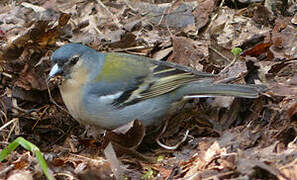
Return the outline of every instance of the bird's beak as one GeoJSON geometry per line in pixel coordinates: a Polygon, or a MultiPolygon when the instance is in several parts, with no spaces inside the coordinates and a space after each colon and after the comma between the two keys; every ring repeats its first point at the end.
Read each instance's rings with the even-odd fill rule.
{"type": "Polygon", "coordinates": [[[52,68],[47,79],[48,82],[49,80],[57,75],[61,75],[63,72],[63,71],[56,63],[52,68]]]}

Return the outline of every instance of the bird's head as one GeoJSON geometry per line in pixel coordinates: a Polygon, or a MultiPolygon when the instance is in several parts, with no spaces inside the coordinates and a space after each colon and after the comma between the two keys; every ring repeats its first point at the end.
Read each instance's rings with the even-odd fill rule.
{"type": "Polygon", "coordinates": [[[66,79],[67,79],[71,78],[71,74],[76,71],[80,69],[87,69],[86,65],[87,66],[90,66],[91,63],[97,59],[91,57],[95,56],[97,52],[91,48],[88,47],[81,44],[75,44],[71,43],[63,46],[58,49],[52,54],[51,59],[52,67],[48,77],[48,81],[49,80],[56,76],[61,76],[66,79]]]}

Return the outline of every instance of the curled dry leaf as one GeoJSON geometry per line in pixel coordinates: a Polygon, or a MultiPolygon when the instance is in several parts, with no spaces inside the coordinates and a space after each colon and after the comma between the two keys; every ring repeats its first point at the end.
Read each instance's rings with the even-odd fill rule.
{"type": "Polygon", "coordinates": [[[292,104],[290,108],[289,106],[288,113],[289,117],[293,120],[297,120],[297,101],[294,101],[296,102],[292,104]]]}
{"type": "Polygon", "coordinates": [[[109,135],[108,135],[111,141],[115,142],[125,147],[130,148],[135,148],[141,143],[143,138],[145,134],[145,129],[141,122],[138,120],[134,120],[129,123],[122,126],[116,129],[109,133],[109,135]]]}
{"type": "Polygon", "coordinates": [[[231,49],[236,47],[240,47],[245,42],[251,39],[256,35],[264,35],[269,33],[270,29],[269,27],[259,27],[254,23],[252,19],[246,17],[241,15],[237,15],[235,11],[231,9],[224,7],[219,10],[218,15],[214,21],[212,23],[210,29],[211,36],[213,36],[217,42],[217,44],[221,46],[226,49],[231,49]]]}
{"type": "Polygon", "coordinates": [[[61,28],[67,23],[70,18],[70,15],[62,13],[60,16],[58,25],[54,26],[50,25],[50,21],[45,20],[41,20],[37,21],[29,28],[23,33],[17,37],[4,47],[2,58],[7,61],[10,60],[18,58],[23,52],[26,48],[30,47],[35,46],[37,45],[38,49],[42,49],[46,47],[44,46],[50,45],[54,45],[61,32],[61,28]]]}

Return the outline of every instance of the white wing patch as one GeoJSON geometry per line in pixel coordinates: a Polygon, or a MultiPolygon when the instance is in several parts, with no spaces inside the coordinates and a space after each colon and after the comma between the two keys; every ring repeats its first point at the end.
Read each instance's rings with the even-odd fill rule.
{"type": "Polygon", "coordinates": [[[104,96],[101,96],[99,99],[99,101],[112,102],[116,99],[120,97],[123,93],[123,91],[119,91],[121,92],[117,92],[117,93],[104,96]]]}

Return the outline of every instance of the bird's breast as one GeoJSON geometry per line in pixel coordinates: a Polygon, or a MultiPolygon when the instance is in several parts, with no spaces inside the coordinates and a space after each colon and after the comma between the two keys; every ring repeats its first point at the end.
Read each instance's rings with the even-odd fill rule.
{"type": "Polygon", "coordinates": [[[82,93],[81,88],[77,83],[71,82],[73,80],[66,80],[68,81],[64,83],[59,87],[61,94],[62,98],[69,112],[72,116],[75,119],[79,121],[81,113],[81,101],[82,93]]]}
{"type": "Polygon", "coordinates": [[[70,79],[66,79],[59,88],[64,102],[69,112],[72,116],[73,118],[82,123],[82,122],[84,118],[84,109],[82,105],[83,93],[84,87],[88,79],[87,73],[85,68],[81,67],[78,68],[74,69],[74,70],[71,74],[70,73],[71,77],[70,79]]]}

